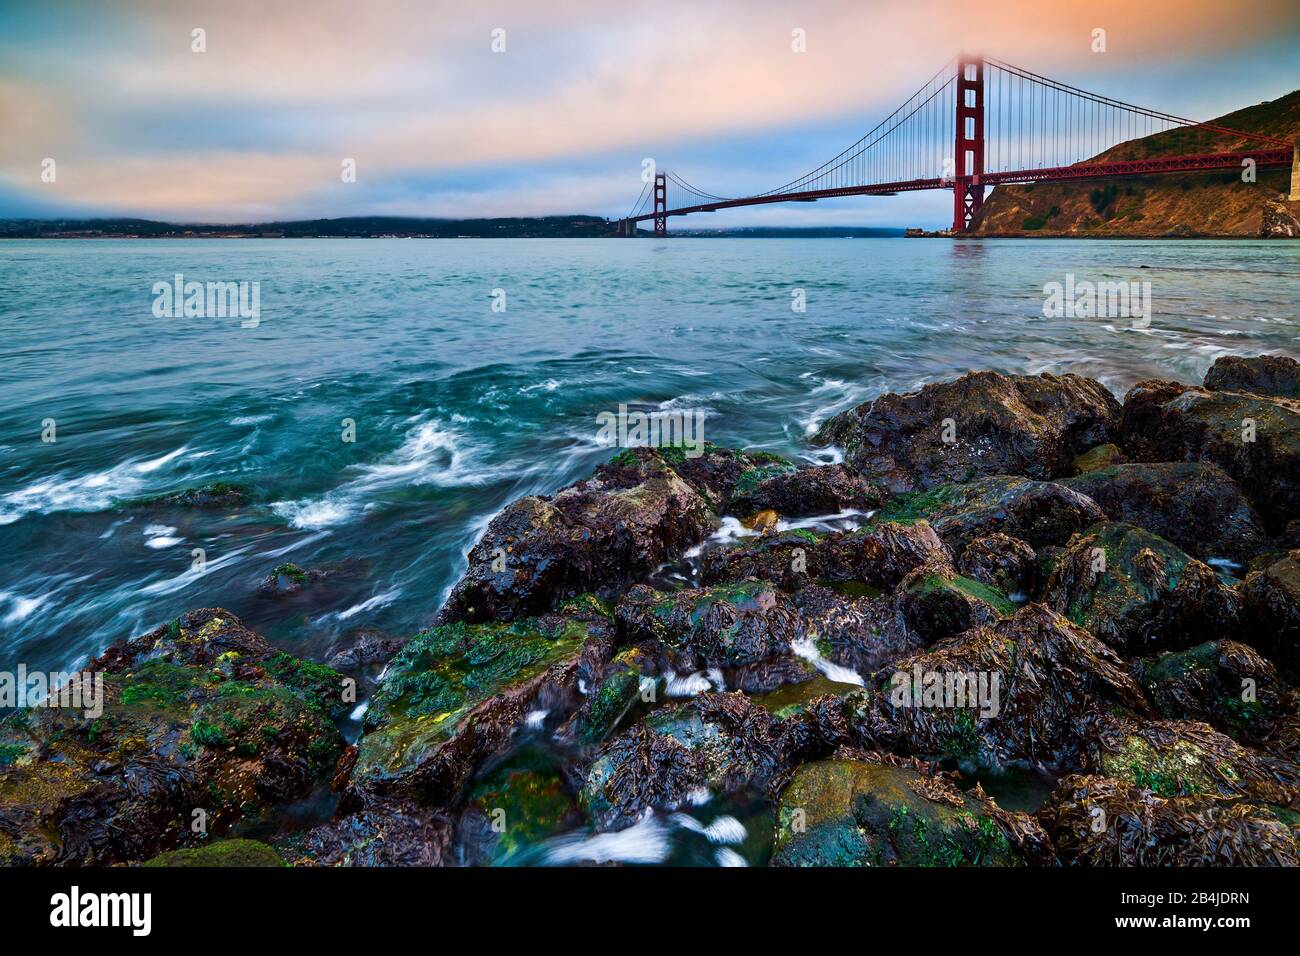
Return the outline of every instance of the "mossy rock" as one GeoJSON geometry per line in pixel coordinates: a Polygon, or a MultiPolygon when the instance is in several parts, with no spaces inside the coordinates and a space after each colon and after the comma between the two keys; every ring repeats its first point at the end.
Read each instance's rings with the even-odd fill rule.
{"type": "Polygon", "coordinates": [[[332,775],[344,744],[321,693],[304,682],[294,687],[279,678],[305,672],[323,677],[326,670],[280,653],[222,608],[193,611],[143,636],[115,645],[86,668],[103,676],[103,711],[95,716],[74,708],[32,708],[0,722],[0,817],[24,835],[0,847],[0,858],[12,863],[110,864],[135,862],[192,839],[188,818],[195,805],[207,809],[209,832],[220,833],[242,820],[261,818],[276,803],[301,797],[314,781],[332,775]]]}
{"type": "Polygon", "coordinates": [[[476,763],[504,745],[543,684],[570,682],[576,670],[578,653],[588,634],[588,624],[573,618],[551,615],[505,623],[466,624],[462,622],[440,625],[417,634],[390,662],[387,673],[368,710],[352,781],[363,788],[378,786],[386,788],[403,781],[449,795],[473,770],[476,763]]]}
{"type": "Polygon", "coordinates": [[[145,867],[200,867],[204,868],[223,867],[281,867],[285,864],[273,848],[259,841],[248,839],[231,839],[216,842],[206,846],[165,852],[141,864],[145,867]]]}
{"type": "Polygon", "coordinates": [[[780,797],[776,821],[773,866],[1014,866],[1023,862],[999,820],[989,812],[989,806],[913,769],[862,761],[835,759],[802,765],[780,797]]]}

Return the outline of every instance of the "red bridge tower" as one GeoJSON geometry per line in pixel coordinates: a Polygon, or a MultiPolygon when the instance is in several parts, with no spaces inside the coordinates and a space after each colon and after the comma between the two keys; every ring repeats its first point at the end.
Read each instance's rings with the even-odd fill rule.
{"type": "Polygon", "coordinates": [[[982,205],[984,194],[983,184],[985,139],[984,134],[985,99],[984,58],[962,55],[958,60],[956,108],[954,204],[953,233],[965,232],[982,205]]]}

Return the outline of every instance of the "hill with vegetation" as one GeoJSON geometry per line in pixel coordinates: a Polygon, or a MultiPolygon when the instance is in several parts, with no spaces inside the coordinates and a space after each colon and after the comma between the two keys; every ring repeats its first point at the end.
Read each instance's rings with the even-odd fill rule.
{"type": "MultiPolygon", "coordinates": [[[[1288,220],[1297,224],[1292,234],[1300,237],[1300,202],[1289,202],[1290,168],[1259,170],[1255,182],[1244,182],[1240,170],[1187,174],[1167,174],[1060,183],[1045,183],[997,187],[987,199],[974,225],[977,235],[1005,235],[1095,237],[1208,236],[1251,237],[1286,226],[1288,220]]],[[[1128,161],[1153,157],[1250,150],[1254,144],[1245,138],[1198,128],[1177,128],[1122,143],[1084,162],[1128,161]]],[[[1298,90],[1277,99],[1242,109],[1208,121],[1215,125],[1294,140],[1300,135],[1300,94],[1298,90]]]]}

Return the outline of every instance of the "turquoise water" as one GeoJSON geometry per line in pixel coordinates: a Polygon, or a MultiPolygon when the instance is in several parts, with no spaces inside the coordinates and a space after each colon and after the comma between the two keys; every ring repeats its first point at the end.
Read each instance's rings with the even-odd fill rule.
{"type": "Polygon", "coordinates": [[[1149,375],[1196,381],[1219,354],[1300,353],[1300,244],[1208,241],[675,240],[356,240],[12,241],[0,244],[0,668],[68,669],[122,637],[140,633],[192,607],[226,606],[289,650],[319,657],[361,628],[401,637],[428,623],[463,567],[465,553],[492,516],[515,496],[550,492],[585,475],[612,452],[597,443],[597,413],[630,407],[704,409],[707,439],[811,456],[804,435],[829,415],[886,390],[905,390],[981,367],[1014,372],[1073,371],[1097,377],[1118,392],[1149,375]],[[1133,330],[1125,320],[1043,318],[1044,283],[1063,282],[1068,272],[1081,279],[1150,281],[1154,313],[1150,329],[1133,330]],[[261,322],[252,329],[231,318],[155,318],[152,287],[178,273],[199,281],[259,281],[261,322]],[[215,481],[248,484],[259,502],[240,513],[129,506],[130,500],[215,481]],[[336,571],[331,585],[293,602],[259,597],[257,583],[282,561],[336,571]],[[191,571],[192,549],[206,551],[206,572],[191,571]],[[345,417],[356,422],[356,442],[339,440],[345,417]],[[493,289],[505,290],[505,312],[493,312],[493,289]],[[56,442],[41,441],[46,419],[56,422],[56,442]],[[791,311],[796,288],[806,295],[806,312],[791,311]]]}

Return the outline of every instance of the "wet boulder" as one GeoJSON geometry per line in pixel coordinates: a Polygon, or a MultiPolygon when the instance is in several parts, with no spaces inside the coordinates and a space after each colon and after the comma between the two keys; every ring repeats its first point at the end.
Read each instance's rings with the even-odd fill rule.
{"type": "Polygon", "coordinates": [[[1113,708],[1144,714],[1151,712],[1143,693],[1115,653],[1085,631],[1038,603],[991,625],[979,627],[895,662],[878,675],[878,689],[846,697],[842,707],[817,714],[826,740],[899,753],[941,756],[994,767],[1016,760],[1052,768],[1074,766],[1091,727],[1113,708]]]}
{"type": "Polygon", "coordinates": [[[1101,383],[1074,375],[1007,376],[994,372],[975,372],[948,383],[927,385],[919,391],[903,395],[888,393],[830,419],[815,436],[818,443],[843,446],[847,462],[857,473],[895,493],[928,489],[985,475],[1020,475],[1043,480],[1073,473],[1072,459],[1093,446],[1108,441],[1118,421],[1120,405],[1101,383]]]}
{"type": "Polygon", "coordinates": [[[79,684],[90,696],[64,698],[69,706],[38,706],[15,713],[0,723],[0,856],[7,863],[109,864],[145,860],[163,851],[199,841],[191,826],[200,810],[209,834],[221,834],[240,821],[261,818],[273,805],[301,797],[333,772],[345,745],[332,719],[349,709],[344,678],[328,668],[279,653],[225,609],[206,609],[190,612],[148,634],[116,644],[85,667],[79,684]],[[95,677],[102,677],[102,696],[93,692],[95,677]]]}
{"type": "Polygon", "coordinates": [[[989,535],[978,537],[969,542],[963,550],[956,567],[960,574],[998,590],[1009,597],[1033,593],[1037,585],[1038,573],[1038,558],[1034,549],[1024,540],[998,532],[989,535]]]}
{"type": "MultiPolygon", "coordinates": [[[[699,455],[689,457],[681,447],[631,448],[621,452],[596,470],[595,479],[619,485],[638,484],[654,476],[663,466],[671,469],[707,503],[708,507],[718,514],[734,512],[733,499],[749,497],[764,481],[796,473],[796,466],[781,456],[761,451],[745,451],[705,443],[699,455]]],[[[747,514],[760,508],[747,506],[747,514]]]]}
{"type": "Polygon", "coordinates": [[[702,557],[700,577],[705,586],[739,582],[750,577],[772,582],[788,591],[794,591],[811,580],[845,578],[856,573],[855,564],[838,545],[839,534],[822,536],[806,529],[793,529],[759,537],[748,537],[731,546],[707,550],[702,557]]]}
{"type": "Polygon", "coordinates": [[[761,476],[761,472],[743,475],[728,507],[735,514],[749,514],[767,509],[791,517],[836,514],[848,511],[869,511],[880,507],[886,494],[842,463],[823,466],[801,466],[794,470],[785,470],[751,480],[750,475],[761,476]]]}
{"type": "Polygon", "coordinates": [[[1222,467],[1241,487],[1260,515],[1267,532],[1274,535],[1300,514],[1300,399],[1224,391],[1214,391],[1162,381],[1144,381],[1134,386],[1125,397],[1122,430],[1124,447],[1132,458],[1147,461],[1210,461],[1222,467]]]}
{"type": "Polygon", "coordinates": [[[1132,673],[1164,717],[1203,721],[1235,739],[1255,742],[1265,737],[1274,726],[1281,705],[1280,688],[1275,667],[1251,648],[1236,641],[1223,639],[1204,643],[1183,651],[1169,653],[1135,662],[1132,673]]]}
{"type": "Polygon", "coordinates": [[[1206,796],[1163,797],[1133,783],[1099,776],[1076,775],[1065,778],[1037,815],[1061,861],[1067,865],[1145,867],[1188,866],[1300,866],[1300,828],[1294,824],[1295,815],[1283,808],[1234,799],[1206,796]]]}
{"type": "Polygon", "coordinates": [[[397,795],[437,806],[449,799],[483,762],[504,748],[530,712],[570,713],[579,707],[577,684],[584,641],[603,638],[608,622],[597,613],[571,608],[565,612],[503,623],[437,625],[414,636],[389,664],[385,677],[369,706],[345,798],[346,806],[368,806],[378,797],[397,795]]]}
{"type": "Polygon", "coordinates": [[[1206,373],[1203,384],[1206,389],[1217,391],[1243,392],[1285,398],[1300,399],[1300,363],[1291,357],[1278,355],[1262,355],[1254,357],[1221,356],[1206,373]]]}
{"type": "Polygon", "coordinates": [[[1074,537],[1056,561],[1045,588],[1045,602],[1119,651],[1136,654],[1188,646],[1240,625],[1241,601],[1236,590],[1219,580],[1212,570],[1164,539],[1124,522],[1103,522],[1074,537]]]}
{"type": "Polygon", "coordinates": [[[1294,671],[1300,671],[1300,550],[1293,550],[1284,558],[1248,575],[1242,588],[1248,617],[1255,626],[1251,632],[1250,639],[1259,649],[1278,663],[1294,671]]]}
{"type": "Polygon", "coordinates": [[[1060,483],[1096,501],[1111,520],[1128,522],[1166,539],[1201,560],[1213,557],[1246,558],[1262,548],[1267,541],[1257,513],[1234,480],[1217,464],[1197,462],[1123,464],[1095,470],[1073,478],[1062,479],[1060,483]]]}
{"type": "Polygon", "coordinates": [[[1024,865],[1023,845],[1028,841],[1036,848],[1046,848],[1047,841],[1037,823],[1025,815],[1006,814],[979,792],[962,792],[941,776],[927,774],[898,760],[898,764],[850,759],[834,759],[802,764],[781,794],[778,805],[771,866],[999,866],[1024,865]]]}
{"type": "Polygon", "coordinates": [[[514,502],[495,518],[468,556],[468,568],[439,613],[438,622],[507,620],[551,610],[568,597],[634,582],[702,540],[717,523],[707,501],[661,459],[637,459],[635,466],[609,468],[550,497],[527,496],[514,502]]]}
{"type": "Polygon", "coordinates": [[[810,582],[856,582],[876,588],[892,588],[910,571],[931,560],[951,561],[951,553],[925,521],[910,520],[875,522],[860,530],[820,535],[806,529],[793,529],[760,538],[748,538],[733,546],[705,552],[700,576],[705,584],[727,583],[754,576],[777,584],[792,592],[810,582]]]}
{"type": "Polygon", "coordinates": [[[764,786],[780,767],[778,740],[779,721],[740,693],[702,694],[686,705],[655,711],[643,721],[609,741],[599,751],[586,776],[579,801],[598,830],[621,829],[637,821],[646,809],[672,810],[680,808],[702,793],[729,794],[764,786]]]}
{"type": "Polygon", "coordinates": [[[995,533],[1013,535],[1036,547],[1065,544],[1073,534],[1106,517],[1101,508],[1090,498],[1061,484],[1001,475],[898,497],[884,507],[878,517],[882,520],[902,520],[919,517],[927,520],[942,540],[958,555],[973,538],[995,533]]]}
{"type": "Polygon", "coordinates": [[[692,671],[710,667],[733,668],[788,654],[799,633],[798,616],[787,596],[766,582],[747,580],[733,584],[663,593],[641,585],[629,590],[615,611],[620,634],[626,642],[666,651],[675,669],[692,671]]]}

